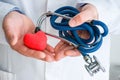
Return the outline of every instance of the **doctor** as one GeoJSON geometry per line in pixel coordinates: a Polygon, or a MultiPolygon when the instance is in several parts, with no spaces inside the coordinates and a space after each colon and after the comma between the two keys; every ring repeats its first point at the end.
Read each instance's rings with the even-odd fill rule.
{"type": "MultiPolygon", "coordinates": [[[[109,57],[110,41],[109,36],[105,38],[102,46],[99,50],[94,53],[93,54],[97,56],[99,60],[103,63],[103,67],[104,65],[106,70],[106,73],[100,72],[93,77],[90,76],[86,70],[85,71],[84,64],[85,64],[82,56],[78,56],[81,54],[75,49],[73,49],[73,47],[68,45],[64,42],[49,38],[48,39],[48,43],[47,48],[43,51],[36,51],[28,48],[23,45],[23,38],[24,34],[33,32],[35,28],[35,26],[39,16],[45,12],[50,11],[54,11],[60,7],[68,5],[71,6],[76,6],[76,4],[81,2],[82,1],[72,0],[62,0],[58,1],[54,0],[33,0],[35,1],[29,0],[31,1],[21,0],[18,1],[14,0],[0,0],[0,26],[1,24],[0,31],[0,80],[109,80],[109,57]],[[75,57],[67,57],[69,56],[77,56],[75,57]],[[62,46],[61,48],[60,50],[60,46],[62,46]]],[[[98,14],[96,9],[93,5],[89,4],[86,5],[82,7],[78,6],[77,8],[82,12],[76,16],[72,19],[71,19],[69,23],[71,27],[81,24],[86,21],[89,20],[96,19],[98,18],[98,14]]],[[[43,25],[43,30],[47,32],[54,32],[51,28],[50,23],[49,25],[49,20],[46,20],[44,24],[43,25]]],[[[90,2],[99,7],[97,8],[101,10],[103,10],[104,9],[101,9],[101,4],[98,2],[95,4],[95,2],[90,2]]],[[[103,20],[109,23],[108,21],[103,18],[100,18],[103,20]]],[[[89,35],[80,34],[83,36],[87,37],[89,35]]],[[[103,4],[105,1],[103,0],[103,4]]]]}

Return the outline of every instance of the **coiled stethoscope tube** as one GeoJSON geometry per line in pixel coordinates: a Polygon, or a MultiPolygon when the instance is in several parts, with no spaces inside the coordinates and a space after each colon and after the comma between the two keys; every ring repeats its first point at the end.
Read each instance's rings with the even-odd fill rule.
{"type": "MultiPolygon", "coordinates": [[[[59,36],[69,41],[74,43],[74,44],[78,45],[78,49],[82,54],[84,56],[88,55],[88,54],[93,52],[99,49],[102,43],[103,37],[105,37],[108,33],[108,29],[106,25],[102,22],[97,20],[94,20],[90,23],[86,22],[81,25],[74,27],[74,28],[69,26],[68,21],[69,23],[69,19],[67,19],[63,18],[60,23],[56,23],[56,19],[60,16],[54,15],[53,14],[50,18],[50,20],[51,24],[54,29],[59,30],[59,36]],[[89,39],[85,39],[81,38],[77,32],[79,30],[86,30],[88,31],[90,36],[89,39]],[[101,33],[98,27],[98,26],[102,28],[104,31],[105,32],[101,33]]],[[[57,13],[71,17],[73,17],[79,13],[79,12],[76,8],[68,6],[66,6],[61,8],[60,8],[55,11],[55,13],[57,13]]]]}
{"type": "Polygon", "coordinates": [[[97,20],[93,20],[90,22],[86,22],[78,26],[74,27],[70,27],[68,23],[70,19],[79,13],[80,13],[76,8],[69,6],[65,6],[63,7],[62,7],[58,9],[54,12],[48,11],[48,12],[43,14],[38,20],[38,24],[36,28],[36,33],[39,29],[40,30],[42,22],[48,17],[50,17],[50,22],[52,27],[57,30],[59,31],[59,37],[55,35],[47,33],[46,34],[55,38],[57,38],[65,41],[69,43],[73,44],[73,46],[79,50],[84,58],[84,59],[88,64],[89,65],[85,65],[85,67],[90,74],[91,75],[92,75],[97,72],[98,72],[100,68],[104,73],[105,70],[101,65],[95,56],[93,56],[93,60],[89,55],[90,53],[94,52],[100,48],[102,44],[103,38],[104,37],[108,34],[108,29],[106,25],[107,24],[105,24],[101,21],[97,20]],[[89,33],[90,37],[88,39],[84,39],[80,37],[77,31],[79,31],[80,30],[85,30],[89,33]],[[56,22],[56,20],[60,17],[62,17],[62,20],[60,22],[56,22]],[[99,27],[103,29],[103,31],[102,33],[100,29],[99,28],[99,27]]]}

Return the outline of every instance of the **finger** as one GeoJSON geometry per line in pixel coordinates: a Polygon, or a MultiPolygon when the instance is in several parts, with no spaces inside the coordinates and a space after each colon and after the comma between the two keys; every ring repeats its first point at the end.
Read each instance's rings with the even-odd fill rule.
{"type": "Polygon", "coordinates": [[[65,44],[63,43],[65,42],[61,41],[55,46],[55,52],[56,54],[59,50],[60,51],[61,46],[65,44]]]}
{"type": "Polygon", "coordinates": [[[81,38],[85,39],[89,39],[90,37],[89,32],[86,30],[78,30],[77,32],[80,37],[81,38]]]}
{"type": "Polygon", "coordinates": [[[8,34],[10,35],[6,35],[8,36],[7,39],[11,47],[12,46],[13,46],[17,43],[18,39],[17,35],[8,34]]]}
{"type": "Polygon", "coordinates": [[[55,61],[55,59],[49,55],[47,55],[44,60],[44,61],[51,62],[55,61]]]}
{"type": "Polygon", "coordinates": [[[76,49],[72,49],[74,50],[69,50],[65,51],[65,55],[68,56],[74,57],[75,56],[80,56],[81,53],[76,49]]]}
{"type": "Polygon", "coordinates": [[[44,61],[51,62],[52,62],[56,59],[54,59],[54,55],[53,54],[55,53],[52,53],[46,50],[43,51],[46,53],[46,57],[45,57],[44,61]]]}
{"type": "MultiPolygon", "coordinates": [[[[7,40],[10,45],[15,45],[16,44],[18,39],[17,35],[16,35],[14,30],[12,29],[13,30],[9,29],[9,28],[7,24],[3,23],[3,26],[5,27],[3,27],[7,40]]],[[[12,26],[12,28],[13,28],[13,27],[12,26]]]]}
{"type": "Polygon", "coordinates": [[[41,60],[45,58],[46,56],[46,54],[44,52],[31,49],[25,46],[23,45],[25,44],[20,43],[16,44],[13,48],[14,49],[23,55],[34,58],[38,59],[42,59],[41,60]]]}
{"type": "MultiPolygon", "coordinates": [[[[46,54],[44,52],[40,51],[33,50],[28,48],[25,49],[18,52],[23,53],[23,55],[34,58],[43,60],[46,56],[46,54]]],[[[24,48],[24,47],[23,46],[23,48],[24,48]]]]}
{"type": "Polygon", "coordinates": [[[54,53],[54,48],[48,44],[47,44],[46,48],[49,52],[54,53]]]}
{"type": "Polygon", "coordinates": [[[65,43],[62,45],[61,46],[56,53],[58,53],[64,50],[64,49],[69,45],[65,43]]]}
{"type": "Polygon", "coordinates": [[[73,49],[75,47],[71,46],[67,45],[68,46],[64,46],[61,50],[61,51],[58,52],[55,56],[55,58],[57,61],[67,56],[66,54],[65,56],[65,51],[73,49]]]}
{"type": "Polygon", "coordinates": [[[84,6],[81,11],[80,13],[75,16],[69,21],[69,25],[72,27],[80,25],[85,22],[90,20],[97,19],[98,15],[97,13],[97,9],[92,5],[91,4],[84,6]]]}

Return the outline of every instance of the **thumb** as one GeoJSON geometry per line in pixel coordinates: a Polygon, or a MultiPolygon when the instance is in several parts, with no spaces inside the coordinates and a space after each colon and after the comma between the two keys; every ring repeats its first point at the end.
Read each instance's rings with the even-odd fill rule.
{"type": "Polygon", "coordinates": [[[18,38],[14,36],[9,39],[11,41],[9,41],[11,46],[13,46],[17,43],[18,39],[18,38]]]}
{"type": "Polygon", "coordinates": [[[3,28],[6,38],[7,42],[11,45],[9,46],[13,46],[17,43],[18,39],[18,33],[15,33],[15,31],[10,29],[9,28],[8,26],[4,25],[3,24],[3,28]]]}
{"type": "Polygon", "coordinates": [[[13,34],[14,35],[10,34],[7,34],[9,35],[6,35],[8,43],[11,45],[9,46],[14,46],[17,42],[18,41],[18,37],[17,36],[13,34]]]}
{"type": "Polygon", "coordinates": [[[84,21],[85,23],[85,18],[82,16],[85,15],[81,13],[75,16],[69,21],[69,25],[72,27],[77,26],[83,23],[84,21]]]}
{"type": "Polygon", "coordinates": [[[80,13],[75,16],[69,21],[69,25],[72,27],[80,25],[85,22],[88,21],[95,19],[97,19],[98,16],[97,11],[95,7],[96,6],[91,5],[87,5],[85,6],[84,6],[80,13]]]}

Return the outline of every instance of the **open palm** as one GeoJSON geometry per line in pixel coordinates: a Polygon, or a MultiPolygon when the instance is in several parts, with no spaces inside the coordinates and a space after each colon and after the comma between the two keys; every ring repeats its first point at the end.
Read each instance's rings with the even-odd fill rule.
{"type": "Polygon", "coordinates": [[[30,19],[26,16],[15,11],[12,11],[14,12],[10,12],[4,19],[3,24],[3,29],[4,29],[7,40],[11,47],[12,48],[23,55],[30,57],[31,57],[47,61],[53,61],[54,59],[54,55],[53,57],[54,51],[54,49],[49,45],[47,45],[46,49],[43,51],[39,51],[31,49],[25,46],[23,42],[23,38],[26,33],[34,33],[35,27],[35,26],[31,20],[32,19],[30,19]]]}

